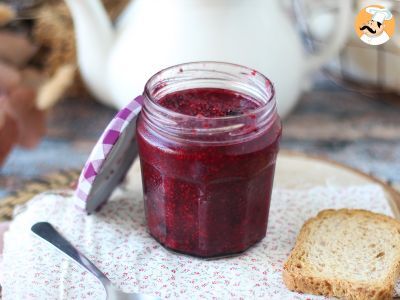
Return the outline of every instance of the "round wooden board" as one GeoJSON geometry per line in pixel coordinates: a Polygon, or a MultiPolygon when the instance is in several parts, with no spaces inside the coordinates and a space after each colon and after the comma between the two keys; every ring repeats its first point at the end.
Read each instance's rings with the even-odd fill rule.
{"type": "MultiPolygon", "coordinates": [[[[386,184],[379,180],[361,172],[339,163],[322,158],[309,156],[305,154],[282,150],[279,155],[276,169],[275,186],[282,188],[310,188],[317,185],[344,186],[350,186],[368,184],[377,184],[382,187],[392,208],[395,215],[400,219],[400,193],[386,184]]],[[[16,192],[10,196],[0,200],[0,221],[8,220],[12,218],[12,213],[15,206],[23,204],[35,195],[41,192],[51,189],[71,188],[79,175],[79,170],[71,170],[51,174],[39,180],[27,182],[24,189],[16,192]]],[[[130,184],[140,185],[140,169],[139,164],[137,161],[129,173],[130,184]]]]}
{"type": "Polygon", "coordinates": [[[385,193],[387,199],[396,217],[400,220],[400,192],[396,190],[387,184],[367,174],[337,162],[324,158],[283,150],[278,157],[274,186],[284,188],[310,188],[314,186],[328,185],[331,186],[350,186],[370,184],[376,184],[381,186],[385,193]]]}

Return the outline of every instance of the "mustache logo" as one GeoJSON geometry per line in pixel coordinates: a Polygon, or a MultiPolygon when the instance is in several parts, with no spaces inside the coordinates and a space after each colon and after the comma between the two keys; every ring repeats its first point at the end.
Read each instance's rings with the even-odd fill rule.
{"type": "Polygon", "coordinates": [[[362,31],[366,29],[371,33],[374,34],[376,33],[376,30],[374,30],[370,27],[367,25],[365,25],[361,27],[360,30],[362,31]]]}

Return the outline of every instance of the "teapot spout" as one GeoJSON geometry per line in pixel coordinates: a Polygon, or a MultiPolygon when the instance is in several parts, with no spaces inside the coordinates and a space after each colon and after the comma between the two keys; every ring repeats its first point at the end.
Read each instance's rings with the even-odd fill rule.
{"type": "Polygon", "coordinates": [[[111,21],[108,16],[100,0],[65,0],[65,1],[71,12],[75,29],[75,34],[77,49],[77,56],[79,68],[83,79],[85,83],[95,97],[105,104],[113,106],[112,102],[111,93],[107,83],[107,69],[108,61],[113,44],[114,38],[114,32],[111,21]]]}

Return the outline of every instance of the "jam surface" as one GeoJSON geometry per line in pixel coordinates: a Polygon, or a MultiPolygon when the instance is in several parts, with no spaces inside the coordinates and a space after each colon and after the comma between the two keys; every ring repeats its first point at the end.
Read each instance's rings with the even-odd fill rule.
{"type": "Polygon", "coordinates": [[[261,105],[251,98],[239,93],[234,92],[229,90],[221,89],[201,88],[203,89],[190,89],[172,93],[167,95],[160,99],[158,103],[162,106],[179,113],[191,116],[204,117],[219,117],[234,116],[248,113],[257,108],[261,105]]]}
{"type": "MultiPolygon", "coordinates": [[[[137,139],[141,162],[145,209],[148,228],[151,235],[164,246],[176,251],[200,257],[214,257],[240,253],[264,238],[266,232],[275,164],[281,130],[280,120],[278,116],[265,128],[259,128],[259,132],[252,138],[233,143],[192,143],[174,140],[157,132],[147,124],[141,113],[137,126],[137,139]]],[[[259,106],[258,102],[246,96],[231,91],[219,89],[194,89],[172,93],[159,100],[160,105],[180,113],[193,116],[217,117],[248,113],[259,106]]]]}

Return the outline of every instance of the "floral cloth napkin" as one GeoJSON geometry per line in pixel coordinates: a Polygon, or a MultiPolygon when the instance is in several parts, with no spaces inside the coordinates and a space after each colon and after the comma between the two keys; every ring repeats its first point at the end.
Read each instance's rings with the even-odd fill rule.
{"type": "Polygon", "coordinates": [[[293,190],[275,189],[273,193],[267,237],[240,256],[214,260],[204,260],[176,254],[164,249],[146,231],[142,197],[121,189],[116,191],[109,202],[98,213],[88,216],[75,208],[73,196],[70,192],[49,193],[41,194],[29,202],[16,216],[5,236],[1,280],[3,299],[105,299],[105,293],[101,285],[94,276],[30,232],[30,228],[36,221],[49,221],[68,239],[103,271],[117,287],[127,292],[137,292],[155,295],[169,299],[325,299],[317,296],[299,294],[288,291],[283,284],[281,276],[282,265],[294,244],[297,235],[304,221],[326,208],[362,208],[389,215],[393,214],[381,188],[373,185],[346,188],[332,187],[317,187],[306,190],[293,190]]]}

